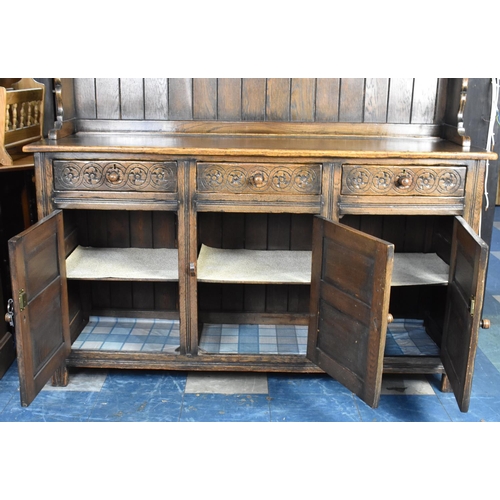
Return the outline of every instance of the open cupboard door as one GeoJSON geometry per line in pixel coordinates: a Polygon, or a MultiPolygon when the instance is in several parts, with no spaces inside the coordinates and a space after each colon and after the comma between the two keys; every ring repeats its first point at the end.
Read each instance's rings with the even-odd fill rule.
{"type": "Polygon", "coordinates": [[[459,407],[462,412],[467,412],[469,407],[475,356],[477,348],[479,327],[481,326],[481,315],[483,303],[488,253],[488,245],[482,241],[462,217],[455,217],[450,262],[450,272],[443,335],[441,347],[441,358],[459,407]]]}
{"type": "Polygon", "coordinates": [[[380,396],[385,343],[389,309],[390,288],[394,258],[394,245],[343,225],[315,217],[313,231],[311,303],[307,357],[334,378],[372,407],[377,408],[380,396]]]}
{"type": "Polygon", "coordinates": [[[17,353],[20,382],[21,403],[24,407],[29,405],[70,353],[70,344],[64,244],[63,216],[61,211],[56,211],[9,241],[9,248],[14,306],[17,353]]]}

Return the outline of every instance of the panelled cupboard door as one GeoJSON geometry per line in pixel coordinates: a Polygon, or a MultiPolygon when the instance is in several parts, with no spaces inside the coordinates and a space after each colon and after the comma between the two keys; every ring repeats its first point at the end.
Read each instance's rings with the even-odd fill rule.
{"type": "Polygon", "coordinates": [[[18,364],[20,380],[21,403],[24,407],[29,405],[70,353],[70,343],[66,278],[64,244],[63,216],[61,211],[56,211],[22,233],[9,240],[9,253],[12,279],[18,364]]]}
{"type": "Polygon", "coordinates": [[[467,412],[469,407],[475,358],[477,347],[483,302],[488,254],[488,246],[477,235],[462,217],[456,217],[454,222],[453,237],[450,261],[450,269],[446,308],[441,351],[441,358],[459,407],[462,412],[467,412]]]}
{"type": "Polygon", "coordinates": [[[384,353],[389,307],[390,289],[394,259],[394,245],[346,226],[316,217],[313,227],[311,302],[307,357],[334,378],[372,407],[377,408],[380,396],[384,353]]]}

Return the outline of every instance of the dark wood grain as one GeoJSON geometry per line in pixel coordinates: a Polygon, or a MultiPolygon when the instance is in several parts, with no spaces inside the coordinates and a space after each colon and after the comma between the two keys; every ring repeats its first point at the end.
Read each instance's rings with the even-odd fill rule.
{"type": "Polygon", "coordinates": [[[241,79],[233,78],[222,78],[218,80],[218,91],[217,95],[218,111],[218,117],[220,120],[235,121],[240,121],[241,119],[242,100],[241,91],[241,79]]]}
{"type": "Polygon", "coordinates": [[[290,78],[272,78],[267,80],[266,119],[272,121],[290,121],[290,78]]]}
{"type": "Polygon", "coordinates": [[[218,118],[217,109],[217,78],[197,78],[193,80],[193,117],[196,121],[198,119],[209,120],[215,120],[218,118]]]}
{"type": "Polygon", "coordinates": [[[339,109],[340,87],[340,78],[321,78],[317,80],[316,103],[316,114],[315,119],[319,122],[339,122],[339,109]]]}
{"type": "Polygon", "coordinates": [[[169,110],[169,119],[174,120],[188,120],[192,119],[193,113],[193,103],[192,78],[171,78],[169,81],[169,96],[168,100],[169,110]]]}
{"type": "Polygon", "coordinates": [[[363,112],[364,90],[365,81],[361,78],[343,78],[341,81],[341,88],[339,112],[339,121],[344,122],[363,122],[363,112]]]}
{"type": "Polygon", "coordinates": [[[266,88],[267,82],[265,78],[242,78],[242,120],[262,121],[265,120],[266,114],[266,88]]]}
{"type": "Polygon", "coordinates": [[[291,110],[290,117],[291,121],[310,122],[314,121],[315,115],[316,87],[316,80],[311,78],[293,78],[291,82],[291,110]]]}

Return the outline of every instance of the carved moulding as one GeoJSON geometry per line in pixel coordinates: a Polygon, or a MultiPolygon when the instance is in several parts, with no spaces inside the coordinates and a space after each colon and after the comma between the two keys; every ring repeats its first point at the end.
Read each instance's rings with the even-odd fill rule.
{"type": "Polygon", "coordinates": [[[242,164],[235,164],[198,163],[197,168],[197,189],[201,192],[223,192],[228,191],[238,193],[276,193],[299,194],[319,194],[321,181],[321,165],[317,164],[309,165],[242,164]]]}
{"type": "Polygon", "coordinates": [[[430,167],[368,166],[356,166],[342,165],[342,194],[361,195],[394,195],[417,196],[421,195],[436,196],[463,196],[465,183],[466,167],[460,167],[434,166],[430,167]]]}
{"type": "Polygon", "coordinates": [[[56,190],[64,191],[75,190],[143,191],[177,192],[177,167],[176,162],[144,162],[122,161],[118,162],[108,161],[68,161],[56,160],[53,165],[54,175],[54,185],[56,190]]]}

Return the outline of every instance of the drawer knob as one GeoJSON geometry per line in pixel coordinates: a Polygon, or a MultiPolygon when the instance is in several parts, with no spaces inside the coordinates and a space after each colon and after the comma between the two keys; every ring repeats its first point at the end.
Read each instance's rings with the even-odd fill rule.
{"type": "Polygon", "coordinates": [[[410,175],[406,174],[403,174],[397,178],[397,184],[399,187],[408,188],[412,183],[412,178],[410,175]]]}
{"type": "Polygon", "coordinates": [[[262,187],[264,184],[264,175],[261,173],[255,173],[251,178],[251,180],[252,184],[256,187],[262,187]]]}
{"type": "Polygon", "coordinates": [[[393,315],[389,313],[387,317],[387,323],[389,324],[393,322],[394,320],[394,319],[393,315]]]}
{"type": "Polygon", "coordinates": [[[491,323],[489,319],[482,319],[480,323],[481,328],[484,329],[489,329],[491,325],[491,323]]]}
{"type": "Polygon", "coordinates": [[[108,174],[108,180],[113,183],[115,183],[119,181],[120,177],[119,173],[115,171],[113,171],[108,174]]]}

